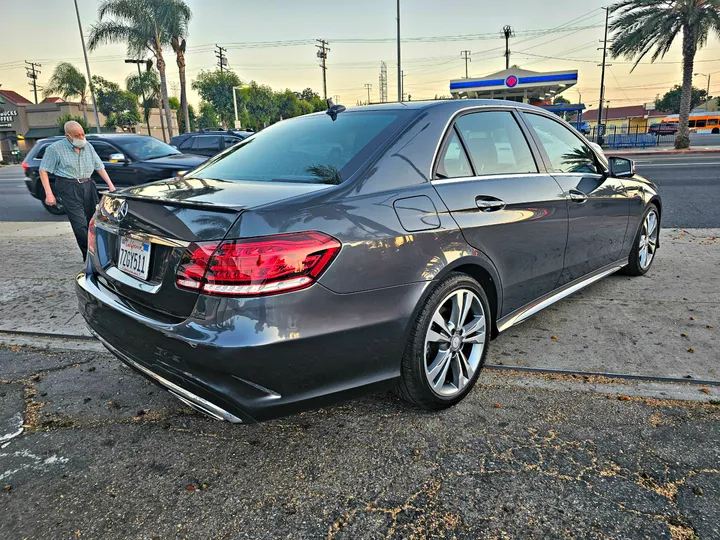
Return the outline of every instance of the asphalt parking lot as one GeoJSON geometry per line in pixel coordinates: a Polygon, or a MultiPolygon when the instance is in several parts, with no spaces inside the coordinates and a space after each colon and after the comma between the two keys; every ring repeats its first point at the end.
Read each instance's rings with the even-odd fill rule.
{"type": "Polygon", "coordinates": [[[2,421],[26,421],[25,435],[0,444],[0,537],[5,538],[488,538],[717,538],[720,534],[720,448],[720,404],[655,400],[616,394],[514,387],[511,374],[491,374],[459,407],[433,415],[410,408],[387,393],[343,405],[255,426],[236,426],[212,422],[178,406],[175,401],[104,354],[24,351],[4,348],[0,353],[2,421]]]}

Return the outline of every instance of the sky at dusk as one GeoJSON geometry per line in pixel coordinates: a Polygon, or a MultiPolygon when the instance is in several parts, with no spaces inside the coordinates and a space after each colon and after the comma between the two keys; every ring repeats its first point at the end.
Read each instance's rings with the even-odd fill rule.
{"type": "MultiPolygon", "coordinates": [[[[213,50],[216,43],[226,47],[229,65],[245,83],[254,80],[278,90],[289,88],[296,91],[309,87],[322,93],[322,75],[316,56],[315,39],[328,39],[328,96],[339,96],[341,102],[350,105],[367,98],[366,83],[372,84],[371,99],[378,102],[380,63],[385,60],[388,70],[388,96],[397,101],[396,16],[396,0],[367,0],[360,2],[306,0],[302,3],[288,0],[186,0],[193,12],[188,41],[187,70],[190,81],[202,70],[215,69],[216,61],[213,50]]],[[[402,46],[405,91],[415,100],[449,94],[449,81],[466,74],[460,51],[471,50],[470,76],[484,76],[504,69],[502,26],[512,24],[517,36],[511,41],[511,63],[532,71],[579,70],[579,84],[563,95],[576,103],[580,93],[586,105],[596,105],[599,96],[601,47],[604,20],[603,1],[557,0],[551,4],[519,0],[509,2],[401,0],[402,46]]],[[[3,89],[14,90],[32,99],[23,61],[41,62],[40,84],[46,83],[56,63],[69,60],[85,72],[73,0],[26,0],[22,2],[2,2],[0,40],[0,83],[3,89]]],[[[680,41],[662,61],[650,66],[649,60],[630,74],[631,64],[623,59],[613,60],[606,79],[607,97],[612,106],[648,103],[681,81],[680,41]]],[[[137,68],[124,63],[125,46],[108,44],[89,54],[92,73],[120,83],[137,68]]],[[[720,95],[720,42],[715,35],[697,57],[696,71],[714,74],[711,95],[720,95]]],[[[78,0],[86,36],[97,19],[98,0],[78,0]]],[[[165,52],[171,95],[177,95],[178,77],[174,54],[169,46],[165,52]]],[[[695,85],[705,89],[708,80],[698,76],[695,85]]],[[[190,102],[197,105],[200,97],[190,90],[190,102]]]]}

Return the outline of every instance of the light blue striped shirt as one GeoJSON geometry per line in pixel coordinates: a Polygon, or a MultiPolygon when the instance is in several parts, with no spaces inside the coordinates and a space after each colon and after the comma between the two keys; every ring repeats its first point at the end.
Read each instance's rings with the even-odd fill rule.
{"type": "Polygon", "coordinates": [[[78,153],[75,148],[66,137],[48,146],[41,162],[40,169],[56,176],[74,179],[90,178],[94,171],[105,169],[104,165],[90,142],[78,153]]]}

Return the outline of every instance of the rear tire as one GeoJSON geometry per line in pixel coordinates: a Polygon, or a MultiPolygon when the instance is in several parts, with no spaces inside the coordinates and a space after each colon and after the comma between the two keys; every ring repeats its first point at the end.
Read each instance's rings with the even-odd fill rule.
{"type": "Polygon", "coordinates": [[[478,282],[464,274],[452,273],[437,285],[425,302],[411,330],[401,366],[401,377],[395,392],[405,400],[420,407],[431,410],[441,410],[457,404],[469,393],[476,382],[485,362],[492,325],[491,314],[486,294],[478,282]]]}
{"type": "Polygon", "coordinates": [[[629,263],[623,270],[625,274],[633,276],[641,276],[646,274],[650,270],[651,266],[654,261],[658,244],[660,228],[660,215],[656,204],[649,204],[643,216],[635,238],[629,259],[629,263]]]}

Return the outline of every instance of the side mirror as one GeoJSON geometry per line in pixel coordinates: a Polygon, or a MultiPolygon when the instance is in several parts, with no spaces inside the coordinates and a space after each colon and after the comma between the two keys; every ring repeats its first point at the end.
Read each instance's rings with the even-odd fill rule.
{"type": "Polygon", "coordinates": [[[128,163],[129,161],[125,156],[124,154],[120,153],[110,154],[109,161],[111,163],[128,163]]]}
{"type": "Polygon", "coordinates": [[[619,178],[632,178],[635,174],[635,162],[629,159],[621,157],[610,157],[609,160],[611,176],[619,178]]]}

